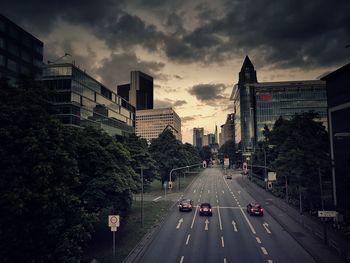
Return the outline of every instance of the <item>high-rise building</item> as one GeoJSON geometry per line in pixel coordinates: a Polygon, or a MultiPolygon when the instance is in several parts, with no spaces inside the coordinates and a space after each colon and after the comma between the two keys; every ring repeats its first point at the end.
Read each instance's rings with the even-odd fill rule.
{"type": "Polygon", "coordinates": [[[208,136],[208,145],[211,146],[215,144],[216,143],[215,134],[211,133],[210,133],[206,136],[208,136]]]}
{"type": "Polygon", "coordinates": [[[162,108],[158,109],[138,110],[136,112],[136,135],[137,135],[145,139],[149,142],[153,139],[158,137],[165,129],[171,129],[177,140],[182,141],[181,126],[181,120],[177,113],[171,108],[162,108]]]}
{"type": "Polygon", "coordinates": [[[265,125],[271,129],[276,121],[280,116],[284,118],[290,118],[295,114],[309,111],[313,111],[319,114],[321,120],[326,126],[327,107],[325,82],[320,80],[298,81],[264,82],[258,84],[255,69],[247,55],[239,74],[239,81],[234,87],[230,99],[233,100],[235,117],[235,143],[241,142],[243,151],[252,151],[258,140],[263,139],[262,131],[265,125]]]}
{"type": "Polygon", "coordinates": [[[232,140],[234,141],[235,139],[235,114],[233,113],[231,113],[227,115],[227,116],[225,124],[221,125],[221,136],[220,145],[222,145],[226,143],[227,141],[232,140]]]}
{"type": "Polygon", "coordinates": [[[349,119],[350,113],[350,63],[321,78],[326,81],[328,105],[328,119],[332,168],[333,194],[333,201],[334,205],[339,212],[344,215],[347,222],[350,222],[350,194],[349,190],[350,184],[350,123],[349,119]]]}
{"type": "Polygon", "coordinates": [[[153,78],[150,76],[140,71],[132,71],[131,74],[130,84],[118,85],[117,90],[117,94],[127,100],[133,105],[135,106],[137,111],[138,110],[153,109],[153,78]]]}
{"type": "Polygon", "coordinates": [[[108,134],[112,135],[127,136],[135,131],[135,108],[128,102],[94,79],[86,73],[70,63],[52,64],[44,68],[42,80],[45,85],[54,91],[53,99],[53,109],[55,114],[61,121],[65,125],[78,127],[91,126],[105,130],[108,134]]]}
{"type": "Polygon", "coordinates": [[[203,147],[204,129],[204,128],[193,128],[193,145],[200,148],[201,147],[203,147]]]}
{"type": "Polygon", "coordinates": [[[9,80],[10,85],[16,86],[18,81],[23,77],[34,79],[37,79],[41,77],[43,62],[43,43],[38,39],[14,23],[4,16],[0,14],[0,78],[5,78],[9,80]]]}

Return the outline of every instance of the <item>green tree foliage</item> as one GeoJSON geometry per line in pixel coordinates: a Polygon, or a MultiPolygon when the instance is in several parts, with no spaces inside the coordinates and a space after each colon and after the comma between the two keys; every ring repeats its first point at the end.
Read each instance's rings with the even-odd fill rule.
{"type": "Polygon", "coordinates": [[[234,140],[229,140],[222,145],[219,150],[219,154],[222,154],[223,158],[229,158],[231,168],[235,163],[237,158],[236,157],[236,146],[234,140]]]}
{"type": "Polygon", "coordinates": [[[199,151],[200,156],[202,160],[206,160],[208,163],[212,158],[213,156],[212,155],[211,148],[208,146],[203,146],[199,151]]]}
{"type": "MultiPolygon", "coordinates": [[[[198,153],[194,147],[188,144],[183,145],[181,142],[176,139],[171,130],[166,129],[160,134],[158,138],[151,140],[150,151],[153,158],[156,162],[159,169],[160,177],[163,182],[169,180],[169,172],[174,168],[200,163],[197,161],[200,159],[198,153]],[[190,163],[193,161],[195,163],[190,163]]],[[[172,176],[176,176],[175,172],[172,176]]]]}
{"type": "MultiPolygon", "coordinates": [[[[330,164],[328,136],[324,126],[319,122],[315,121],[318,117],[317,113],[309,112],[307,113],[297,114],[290,120],[279,118],[271,131],[265,128],[265,141],[260,144],[260,147],[264,147],[267,153],[268,165],[274,167],[278,175],[280,185],[284,185],[287,180],[290,193],[290,198],[296,200],[299,198],[299,191],[301,191],[307,203],[308,208],[313,209],[320,206],[320,198],[319,171],[325,180],[329,179],[330,164]],[[273,145],[272,150],[267,146],[273,145]]],[[[260,154],[258,158],[262,164],[262,155],[260,154]]]]}
{"type": "MultiPolygon", "coordinates": [[[[159,179],[159,175],[158,168],[155,161],[152,157],[151,153],[149,152],[149,148],[146,140],[133,134],[126,138],[123,145],[127,148],[130,153],[131,159],[131,166],[134,170],[136,174],[140,175],[141,167],[143,168],[143,173],[145,188],[155,179],[159,179]]],[[[140,184],[138,184],[138,191],[140,191],[140,184]]]]}
{"type": "Polygon", "coordinates": [[[130,166],[132,159],[128,150],[121,144],[103,132],[91,128],[83,129],[69,129],[63,126],[49,114],[50,106],[48,102],[49,92],[43,87],[35,83],[26,82],[16,88],[8,86],[5,82],[1,82],[0,95],[0,197],[1,206],[0,229],[0,256],[2,262],[78,262],[81,258],[84,245],[90,238],[93,231],[94,224],[103,209],[118,208],[115,212],[125,215],[129,209],[132,201],[131,192],[136,191],[138,177],[130,166]]]}

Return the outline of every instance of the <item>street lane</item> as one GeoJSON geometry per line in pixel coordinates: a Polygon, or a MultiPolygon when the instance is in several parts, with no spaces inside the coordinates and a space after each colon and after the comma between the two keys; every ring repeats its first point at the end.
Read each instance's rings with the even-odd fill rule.
{"type": "Polygon", "coordinates": [[[264,210],[264,217],[251,217],[246,211],[246,205],[254,199],[236,181],[241,175],[234,172],[232,180],[227,180],[219,168],[207,168],[201,175],[197,177],[183,197],[192,199],[196,208],[191,212],[179,212],[177,206],[171,211],[154,239],[141,257],[140,262],[260,262],[314,262],[310,255],[264,210]],[[213,207],[213,217],[199,217],[198,205],[203,202],[210,202],[213,207]]]}

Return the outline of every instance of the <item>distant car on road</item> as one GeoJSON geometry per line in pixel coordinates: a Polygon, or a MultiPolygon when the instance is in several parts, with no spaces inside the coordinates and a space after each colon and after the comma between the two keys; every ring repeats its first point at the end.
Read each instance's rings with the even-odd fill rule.
{"type": "Polygon", "coordinates": [[[226,179],[232,179],[232,175],[230,174],[229,173],[226,177],[226,179]]]}
{"type": "Polygon", "coordinates": [[[193,201],[189,199],[184,199],[180,200],[180,201],[178,205],[179,209],[179,211],[192,211],[193,207],[193,201]]]}
{"type": "Polygon", "coordinates": [[[200,206],[200,208],[199,215],[202,216],[212,216],[212,208],[210,203],[202,203],[200,206]]]}
{"type": "Polygon", "coordinates": [[[248,204],[247,207],[247,212],[251,215],[256,215],[263,216],[263,214],[264,212],[262,207],[257,203],[251,202],[253,203],[248,204]]]}

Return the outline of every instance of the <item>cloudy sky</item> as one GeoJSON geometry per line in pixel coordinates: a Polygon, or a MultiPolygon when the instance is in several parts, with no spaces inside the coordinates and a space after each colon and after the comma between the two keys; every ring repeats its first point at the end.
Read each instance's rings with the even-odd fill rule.
{"type": "Polygon", "coordinates": [[[73,55],[67,58],[69,62],[73,61],[90,74],[113,90],[120,84],[129,83],[130,70],[140,70],[153,76],[155,87],[154,94],[156,107],[173,107],[182,119],[183,141],[192,143],[192,127],[204,127],[206,132],[214,132],[215,124],[220,125],[225,122],[226,115],[232,111],[232,104],[229,100],[233,85],[238,82],[238,74],[245,56],[249,55],[257,71],[259,81],[299,80],[314,79],[343,65],[350,61],[350,48],[344,48],[350,41],[350,0],[332,0],[207,0],[98,0],[31,0],[15,1],[2,0],[0,4],[0,12],[44,42],[45,61],[55,59],[66,53],[73,55]]]}

